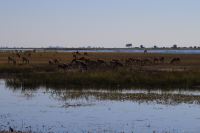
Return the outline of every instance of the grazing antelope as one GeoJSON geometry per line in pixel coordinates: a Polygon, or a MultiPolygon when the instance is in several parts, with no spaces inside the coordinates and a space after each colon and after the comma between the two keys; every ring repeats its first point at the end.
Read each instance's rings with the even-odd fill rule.
{"type": "Polygon", "coordinates": [[[60,64],[59,63],[58,68],[60,68],[64,70],[65,70],[70,67],[68,66],[70,65],[64,64],[60,64]]]}
{"type": "Polygon", "coordinates": [[[81,68],[81,72],[83,70],[87,70],[88,69],[87,64],[81,61],[75,60],[74,59],[72,63],[71,61],[71,65],[75,65],[74,66],[79,68],[80,70],[81,68]]]}
{"type": "Polygon", "coordinates": [[[22,57],[22,62],[26,64],[29,64],[29,59],[26,57],[22,57]]]}
{"type": "Polygon", "coordinates": [[[16,55],[19,59],[21,57],[20,53],[16,53],[16,55]]]}
{"type": "Polygon", "coordinates": [[[160,57],[159,59],[160,63],[164,63],[165,58],[164,57],[160,57]]]}
{"type": "Polygon", "coordinates": [[[123,67],[123,64],[121,63],[117,60],[112,60],[111,62],[110,60],[110,65],[114,68],[119,67],[123,67]]]}
{"type": "Polygon", "coordinates": [[[85,62],[87,65],[93,68],[97,67],[98,63],[98,62],[93,60],[87,59],[86,58],[85,62]]]}
{"type": "Polygon", "coordinates": [[[170,65],[171,64],[177,63],[181,61],[180,58],[176,57],[178,58],[174,58],[170,61],[170,65]]]}
{"type": "Polygon", "coordinates": [[[159,59],[155,57],[153,60],[154,64],[155,64],[159,63],[159,59]]]}
{"type": "Polygon", "coordinates": [[[48,62],[50,65],[54,64],[54,62],[51,58],[48,62]]]}
{"type": "Polygon", "coordinates": [[[78,60],[76,59],[74,59],[69,63],[72,64],[78,60]]]}
{"type": "Polygon", "coordinates": [[[107,63],[103,60],[99,59],[97,61],[98,64],[105,64],[107,63]]]}
{"type": "Polygon", "coordinates": [[[83,61],[88,59],[84,58],[86,57],[82,57],[77,60],[83,60],[83,61]]]}
{"type": "Polygon", "coordinates": [[[57,63],[58,65],[59,61],[58,59],[54,59],[53,61],[56,65],[57,63]]]}
{"type": "Polygon", "coordinates": [[[87,63],[79,62],[79,64],[81,71],[83,70],[87,70],[88,68],[86,64],[87,63]]]}

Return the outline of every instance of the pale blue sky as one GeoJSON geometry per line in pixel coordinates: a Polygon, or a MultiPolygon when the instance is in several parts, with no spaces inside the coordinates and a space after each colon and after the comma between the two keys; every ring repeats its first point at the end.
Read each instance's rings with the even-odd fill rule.
{"type": "Polygon", "coordinates": [[[127,43],[132,43],[136,46],[143,44],[147,46],[159,45],[162,46],[170,46],[176,43],[176,44],[184,46],[195,45],[199,46],[200,42],[200,0],[0,0],[0,46],[22,46],[29,47],[33,46],[37,47],[54,45],[58,45],[68,47],[88,46],[119,47],[123,47],[127,43]]]}

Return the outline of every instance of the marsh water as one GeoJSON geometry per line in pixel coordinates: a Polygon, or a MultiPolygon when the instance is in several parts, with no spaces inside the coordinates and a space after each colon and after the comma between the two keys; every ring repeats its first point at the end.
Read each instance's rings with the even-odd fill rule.
{"type": "Polygon", "coordinates": [[[68,132],[73,133],[104,132],[119,133],[123,132],[128,133],[134,132],[135,133],[193,133],[200,133],[200,91],[196,90],[183,90],[181,89],[164,91],[157,89],[150,90],[148,89],[126,89],[120,90],[103,88],[99,89],[92,88],[88,89],[80,89],[66,88],[62,89],[58,88],[49,88],[45,87],[31,88],[17,87],[8,85],[5,80],[0,80],[0,130],[8,130],[10,126],[16,130],[38,132],[68,132]]]}
{"type": "MultiPolygon", "coordinates": [[[[96,48],[90,49],[73,49],[75,50],[71,49],[72,50],[68,49],[51,49],[35,48],[40,52],[56,52],[54,51],[59,52],[76,52],[78,50],[80,52],[97,52],[101,53],[101,52],[105,53],[104,52],[114,53],[118,52],[116,53],[142,53],[145,51],[142,49],[134,49],[128,48],[130,49],[120,48],[112,48],[114,49],[110,48],[106,49],[107,48],[102,49],[100,48],[94,49],[96,48]]],[[[152,53],[167,54],[200,54],[200,49],[148,49],[148,53],[152,53]]],[[[1,47],[0,52],[5,52],[17,50],[22,51],[31,51],[35,49],[33,48],[24,48],[26,49],[20,48],[2,48],[1,47]]]]}

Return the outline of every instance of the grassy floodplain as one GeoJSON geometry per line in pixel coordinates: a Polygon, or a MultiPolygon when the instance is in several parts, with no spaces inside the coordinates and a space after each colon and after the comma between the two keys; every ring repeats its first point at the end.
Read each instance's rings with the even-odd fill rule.
{"type": "MultiPolygon", "coordinates": [[[[31,56],[28,58],[30,62],[29,64],[23,63],[21,58],[17,58],[16,53],[6,52],[2,52],[0,55],[0,72],[3,78],[8,78],[10,83],[17,85],[32,86],[39,86],[44,85],[66,87],[76,86],[83,87],[117,87],[121,88],[138,87],[154,87],[158,88],[173,87],[185,88],[198,87],[200,84],[200,55],[194,54],[156,54],[146,53],[148,54],[140,53],[96,53],[92,52],[85,55],[83,53],[79,53],[82,55],[77,55],[77,59],[83,57],[93,61],[102,60],[106,62],[107,66],[100,66],[98,65],[91,67],[88,64],[88,69],[83,71],[78,68],[62,69],[57,67],[60,64],[69,64],[73,59],[72,53],[52,52],[31,52],[31,56]],[[130,65],[126,65],[125,61],[129,58],[143,60],[147,59],[151,61],[150,63],[134,63],[130,65]],[[111,67],[110,63],[113,59],[118,61],[124,66],[116,67],[111,67]],[[8,63],[8,56],[12,56],[16,59],[16,64],[8,63]],[[154,58],[159,58],[164,57],[164,63],[157,62],[153,62],[154,58]],[[53,59],[58,59],[60,63],[54,64],[49,64],[49,60],[53,59]],[[180,62],[170,63],[173,58],[180,58],[180,62]]],[[[20,53],[21,57],[27,55],[24,53],[20,53]]]]}

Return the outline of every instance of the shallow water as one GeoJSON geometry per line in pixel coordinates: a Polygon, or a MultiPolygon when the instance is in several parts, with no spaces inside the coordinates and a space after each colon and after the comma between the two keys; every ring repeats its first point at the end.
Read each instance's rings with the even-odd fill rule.
{"type": "MultiPolygon", "coordinates": [[[[152,53],[169,54],[200,54],[200,50],[198,49],[150,49],[149,48],[148,53],[152,53]]],[[[141,49],[129,49],[119,48],[117,49],[95,49],[83,50],[81,49],[77,51],[82,52],[111,52],[132,53],[142,53],[145,51],[141,49]]],[[[42,52],[45,51],[49,51],[66,52],[75,52],[78,50],[68,50],[62,49],[64,50],[60,49],[56,50],[51,49],[53,50],[47,50],[40,48],[42,49],[37,49],[42,52]]],[[[35,49],[24,49],[16,48],[18,49],[12,48],[14,49],[10,48],[9,49],[3,48],[5,49],[0,49],[1,52],[12,51],[16,50],[25,51],[30,51],[35,49]]]]}
{"type": "Polygon", "coordinates": [[[161,133],[165,132],[170,133],[199,133],[200,129],[200,91],[178,90],[174,91],[148,90],[137,90],[113,91],[104,89],[100,90],[90,89],[85,90],[71,89],[59,89],[59,90],[42,87],[37,89],[31,90],[20,88],[10,88],[5,85],[5,81],[1,80],[0,83],[0,130],[7,130],[11,127],[17,130],[25,131],[44,132],[70,132],[74,133],[85,132],[112,132],[117,133],[121,132],[132,133],[130,132],[139,133],[161,133]]]}
{"type": "MultiPolygon", "coordinates": [[[[160,49],[162,50],[157,49],[153,50],[155,49],[150,49],[149,51],[148,49],[148,53],[152,53],[167,54],[200,54],[200,50],[196,49],[198,50],[190,50],[186,49],[186,50],[181,49],[177,50],[169,49],[164,50],[160,49]]],[[[106,49],[100,50],[102,49],[95,49],[97,50],[93,49],[95,50],[78,50],[80,52],[112,52],[127,53],[143,53],[144,51],[145,50],[139,49],[106,49]]],[[[58,52],[76,52],[77,50],[58,50],[58,52]]]]}

